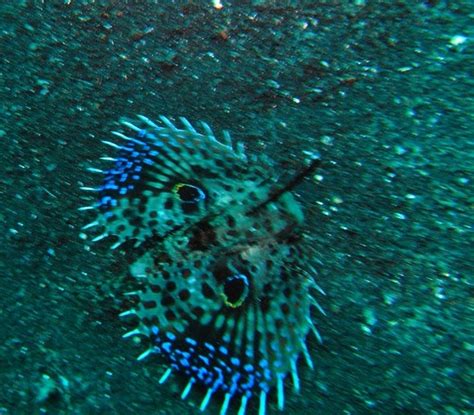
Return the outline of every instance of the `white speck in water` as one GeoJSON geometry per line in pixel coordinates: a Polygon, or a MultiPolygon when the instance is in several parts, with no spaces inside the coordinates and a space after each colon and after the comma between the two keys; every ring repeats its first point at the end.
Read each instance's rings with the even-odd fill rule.
{"type": "Polygon", "coordinates": [[[375,314],[375,310],[371,308],[365,308],[363,312],[367,325],[372,326],[373,326],[377,323],[377,319],[375,314]]]}
{"type": "Polygon", "coordinates": [[[450,41],[449,41],[451,45],[456,46],[462,45],[463,44],[467,41],[467,37],[462,35],[456,35],[452,37],[451,37],[450,41]]]}

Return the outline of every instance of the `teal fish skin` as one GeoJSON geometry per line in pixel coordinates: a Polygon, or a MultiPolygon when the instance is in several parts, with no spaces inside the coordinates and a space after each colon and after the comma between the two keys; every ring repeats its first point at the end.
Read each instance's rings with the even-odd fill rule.
{"type": "Polygon", "coordinates": [[[240,399],[239,415],[243,415],[251,398],[258,403],[259,415],[265,414],[268,392],[276,387],[278,409],[284,409],[284,379],[289,376],[297,392],[300,386],[297,368],[300,354],[311,368],[312,362],[306,346],[306,338],[310,330],[320,339],[311,317],[313,308],[323,311],[312,294],[321,290],[313,280],[310,256],[304,244],[304,214],[292,192],[295,186],[315,169],[318,163],[315,158],[288,182],[279,177],[270,161],[265,156],[246,156],[242,146],[233,143],[228,132],[219,140],[207,124],[201,122],[201,133],[183,117],[181,129],[163,115],[158,123],[140,115],[140,125],[122,122],[133,134],[115,133],[123,143],[105,142],[116,149],[117,156],[104,158],[113,164],[107,170],[91,169],[104,175],[99,188],[85,188],[98,193],[95,205],[83,209],[97,211],[96,219],[84,228],[99,229],[92,242],[111,237],[115,239],[114,248],[122,245],[127,249],[129,241],[142,248],[142,255],[130,266],[130,273],[137,278],[138,291],[134,292],[135,306],[121,315],[136,318],[137,327],[124,337],[139,336],[148,347],[139,360],[159,354],[170,366],[159,382],[163,383],[173,371],[190,379],[181,396],[185,399],[195,384],[206,390],[200,409],[204,411],[214,394],[223,396],[220,413],[225,414],[234,398],[240,399]]]}

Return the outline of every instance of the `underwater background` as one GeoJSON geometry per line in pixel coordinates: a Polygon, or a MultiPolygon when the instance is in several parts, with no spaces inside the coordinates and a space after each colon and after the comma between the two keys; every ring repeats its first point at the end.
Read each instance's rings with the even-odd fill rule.
{"type": "MultiPolygon", "coordinates": [[[[366,414],[466,414],[474,412],[473,361],[473,138],[474,5],[469,1],[210,1],[3,1],[0,7],[0,178],[2,240],[0,246],[0,414],[197,414],[201,395],[184,402],[179,397],[183,385],[173,380],[162,386],[157,384],[166,366],[159,360],[136,362],[144,347],[120,338],[133,327],[117,315],[125,309],[123,293],[133,288],[125,254],[99,242],[91,252],[79,235],[87,220],[77,209],[87,200],[79,188],[92,182],[85,169],[110,152],[100,140],[109,138],[120,117],[144,114],[152,118],[162,114],[206,121],[217,131],[227,129],[252,152],[268,154],[282,170],[295,171],[301,166],[303,150],[321,153],[321,168],[298,189],[306,209],[305,232],[309,233],[316,252],[317,282],[328,295],[320,300],[328,316],[317,321],[324,345],[311,338],[308,345],[315,364],[314,372],[300,365],[301,393],[287,393],[285,413],[366,414]]],[[[266,413],[279,413],[272,397],[266,413]]],[[[205,413],[218,413],[219,404],[211,404],[205,413]]]]}

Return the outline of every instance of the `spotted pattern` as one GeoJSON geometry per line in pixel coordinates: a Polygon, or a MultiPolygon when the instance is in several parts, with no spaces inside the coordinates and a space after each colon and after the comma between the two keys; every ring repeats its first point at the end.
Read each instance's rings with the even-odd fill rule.
{"type": "Polygon", "coordinates": [[[164,382],[171,372],[180,373],[190,379],[181,396],[186,399],[195,383],[206,391],[199,408],[204,411],[214,394],[223,396],[220,413],[225,414],[232,400],[240,399],[239,415],[244,415],[249,400],[254,397],[261,415],[265,414],[268,393],[275,387],[279,410],[284,408],[284,379],[290,375],[295,390],[300,389],[296,363],[301,355],[311,368],[312,362],[306,346],[306,336],[310,330],[320,339],[311,317],[314,308],[323,312],[312,293],[323,292],[314,281],[309,252],[305,248],[303,231],[304,217],[300,206],[291,192],[294,185],[286,186],[265,156],[248,157],[239,145],[234,145],[227,133],[219,140],[205,123],[201,124],[202,132],[198,132],[186,119],[181,119],[183,127],[179,128],[165,116],[157,123],[140,116],[141,126],[123,121],[132,134],[114,133],[125,142],[121,144],[106,142],[116,148],[118,156],[105,159],[113,164],[106,170],[91,169],[104,175],[99,188],[85,188],[98,193],[96,205],[83,208],[97,211],[97,218],[85,227],[99,230],[92,240],[97,241],[109,236],[115,238],[115,248],[131,240],[143,252],[130,267],[130,274],[137,278],[137,291],[131,293],[135,306],[121,315],[135,318],[138,326],[124,337],[138,336],[148,347],[139,360],[157,354],[170,364],[159,383],[164,382]]]}

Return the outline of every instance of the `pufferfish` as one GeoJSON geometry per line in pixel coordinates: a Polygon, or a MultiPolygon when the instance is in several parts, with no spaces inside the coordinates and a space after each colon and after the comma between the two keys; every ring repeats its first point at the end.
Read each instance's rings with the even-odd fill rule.
{"type": "Polygon", "coordinates": [[[269,159],[262,155],[247,155],[242,145],[233,142],[227,131],[218,139],[207,123],[201,122],[198,130],[184,117],[178,125],[162,115],[157,123],[141,115],[136,122],[121,120],[126,132],[113,132],[120,142],[103,141],[117,150],[115,156],[101,158],[112,165],[106,169],[88,168],[102,176],[100,186],[82,188],[96,194],[95,204],[79,209],[95,211],[97,217],[82,229],[98,230],[91,238],[94,242],[111,236],[115,241],[112,247],[133,250],[139,247],[140,254],[130,267],[130,274],[137,278],[138,290],[128,294],[135,298],[134,306],[120,315],[136,319],[137,326],[123,337],[141,337],[148,348],[138,357],[138,361],[158,354],[169,366],[157,383],[164,383],[171,373],[181,374],[188,381],[180,397],[185,400],[194,385],[202,391],[201,411],[205,410],[214,394],[221,398],[220,414],[225,415],[230,404],[236,402],[239,415],[244,415],[252,397],[259,415],[265,415],[268,394],[274,389],[279,410],[284,408],[285,378],[290,377],[295,392],[301,388],[297,368],[300,355],[312,369],[313,364],[305,341],[310,330],[320,342],[321,337],[311,318],[313,308],[325,313],[312,294],[323,291],[314,280],[315,271],[311,264],[311,252],[302,229],[304,216],[300,205],[292,193],[297,185],[315,170],[320,162],[317,155],[308,153],[308,160],[298,173],[286,178],[280,176],[269,159]]]}

